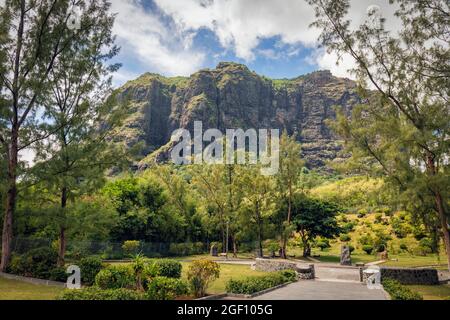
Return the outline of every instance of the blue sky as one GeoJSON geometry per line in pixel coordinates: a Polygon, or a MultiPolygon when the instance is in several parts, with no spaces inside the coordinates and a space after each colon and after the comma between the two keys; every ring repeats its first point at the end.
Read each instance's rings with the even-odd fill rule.
{"type": "MultiPolygon", "coordinates": [[[[319,31],[308,27],[314,18],[314,12],[304,0],[284,0],[280,1],[268,0],[112,0],[112,11],[117,14],[114,32],[117,36],[117,43],[123,48],[115,60],[124,65],[114,78],[114,84],[119,85],[146,72],[154,72],[169,76],[182,75],[187,76],[202,68],[213,68],[221,61],[233,61],[246,64],[249,68],[260,74],[273,78],[291,78],[320,69],[327,69],[337,76],[351,77],[347,70],[353,66],[353,61],[348,57],[344,57],[340,64],[336,66],[336,56],[318,48],[317,41],[319,31]]],[[[375,4],[383,11],[389,0],[353,0],[349,15],[353,23],[357,24],[365,19],[368,6],[375,4]]]]}

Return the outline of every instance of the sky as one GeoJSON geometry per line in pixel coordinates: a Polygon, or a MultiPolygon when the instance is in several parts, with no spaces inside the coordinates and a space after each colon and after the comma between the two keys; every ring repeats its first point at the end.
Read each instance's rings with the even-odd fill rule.
{"type": "MultiPolygon", "coordinates": [[[[328,53],[318,47],[317,38],[320,31],[308,27],[314,19],[314,10],[303,0],[111,0],[112,4],[111,11],[117,14],[114,30],[121,51],[114,61],[122,63],[122,67],[114,77],[114,85],[118,86],[146,72],[153,72],[168,76],[187,76],[203,68],[213,68],[221,61],[232,61],[246,64],[251,70],[271,78],[291,78],[317,70],[329,70],[336,76],[353,78],[347,70],[353,66],[351,57],[344,57],[340,64],[336,66],[336,56],[328,53]]],[[[367,8],[376,5],[387,19],[387,27],[393,30],[398,29],[400,23],[392,15],[393,11],[387,0],[352,0],[349,15],[353,26],[357,26],[367,18],[367,8]]]]}

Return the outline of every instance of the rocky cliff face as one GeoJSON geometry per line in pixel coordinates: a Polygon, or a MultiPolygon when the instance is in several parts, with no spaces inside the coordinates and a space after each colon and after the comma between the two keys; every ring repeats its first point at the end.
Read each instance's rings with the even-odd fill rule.
{"type": "Polygon", "coordinates": [[[217,128],[223,132],[229,128],[255,129],[270,128],[286,129],[289,134],[296,134],[302,145],[303,154],[309,167],[317,167],[324,166],[328,160],[335,159],[341,146],[324,121],[335,116],[332,106],[339,105],[348,113],[354,105],[360,102],[355,89],[355,83],[347,79],[336,78],[328,71],[319,71],[293,79],[271,80],[251,72],[245,65],[222,62],[213,70],[207,69],[199,71],[188,78],[180,77],[168,78],[155,74],[147,73],[135,80],[129,82],[119,89],[119,98],[130,102],[129,116],[117,139],[131,147],[141,144],[141,166],[147,162],[164,160],[170,147],[168,143],[173,130],[180,128],[193,129],[194,121],[202,121],[204,130],[211,128],[217,128]]]}

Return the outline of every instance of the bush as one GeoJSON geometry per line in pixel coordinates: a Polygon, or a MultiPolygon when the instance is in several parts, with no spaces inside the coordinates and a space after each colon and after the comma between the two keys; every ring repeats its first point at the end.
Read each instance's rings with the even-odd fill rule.
{"type": "Polygon", "coordinates": [[[373,251],[374,247],[373,249],[373,246],[369,245],[363,245],[362,249],[365,253],[366,251],[366,254],[370,255],[373,251]]]}
{"type": "Polygon", "coordinates": [[[126,256],[127,255],[129,257],[133,256],[137,254],[140,246],[140,241],[134,240],[128,240],[123,243],[122,248],[126,256]]]}
{"type": "Polygon", "coordinates": [[[103,290],[97,287],[88,287],[88,288],[77,290],[73,290],[65,289],[62,293],[58,298],[58,300],[143,300],[144,296],[142,293],[124,288],[103,290]]]}
{"type": "Polygon", "coordinates": [[[155,277],[148,282],[148,287],[145,295],[147,299],[152,300],[172,300],[179,296],[188,294],[188,286],[183,280],[165,277],[155,277]]]}
{"type": "Polygon", "coordinates": [[[49,274],[49,279],[54,281],[65,282],[67,281],[68,274],[66,273],[66,269],[63,267],[58,267],[53,269],[52,269],[49,274]]]}
{"type": "Polygon", "coordinates": [[[93,257],[87,257],[89,258],[84,258],[80,260],[79,265],[81,273],[81,277],[82,283],[87,285],[91,285],[95,282],[95,278],[98,273],[99,273],[103,266],[102,261],[101,259],[93,257]]]}
{"type": "Polygon", "coordinates": [[[354,230],[355,224],[354,222],[347,222],[349,223],[345,223],[342,227],[342,231],[346,233],[351,232],[354,230]]]}
{"type": "Polygon", "coordinates": [[[319,240],[316,245],[317,247],[321,249],[321,251],[322,251],[327,248],[330,248],[330,245],[328,240],[319,240]]]}
{"type": "Polygon", "coordinates": [[[399,247],[400,247],[400,249],[404,251],[408,251],[408,247],[405,243],[401,243],[399,247]]]}
{"type": "Polygon", "coordinates": [[[132,270],[129,266],[108,266],[107,268],[103,269],[96,275],[95,280],[95,284],[101,289],[109,289],[130,288],[134,288],[135,284],[135,279],[134,274],[132,270]]]}
{"type": "Polygon", "coordinates": [[[176,278],[180,278],[181,276],[182,267],[181,263],[175,260],[165,259],[158,259],[146,267],[145,273],[147,276],[154,277],[160,276],[161,277],[176,278]]]}
{"type": "Polygon", "coordinates": [[[293,277],[292,270],[285,270],[276,272],[263,276],[252,276],[241,280],[237,280],[231,279],[227,282],[226,288],[227,292],[231,293],[240,294],[251,294],[267,289],[295,280],[296,278],[293,277]]]}
{"type": "Polygon", "coordinates": [[[193,293],[196,298],[204,296],[207,288],[210,282],[218,278],[220,274],[220,265],[216,262],[209,260],[204,259],[193,261],[189,268],[187,275],[188,280],[193,293]]]}
{"type": "Polygon", "coordinates": [[[377,223],[381,223],[382,221],[382,215],[381,213],[377,213],[376,215],[375,213],[375,218],[374,222],[377,223]]]}
{"type": "Polygon", "coordinates": [[[366,216],[368,212],[367,211],[366,209],[360,209],[359,211],[358,209],[357,216],[358,218],[362,218],[366,216]]]}
{"type": "MultiPolygon", "coordinates": [[[[189,255],[194,254],[194,245],[195,244],[187,242],[189,243],[171,243],[169,249],[169,253],[174,256],[185,256],[189,255]]],[[[197,244],[196,247],[198,246],[197,244]]]]}
{"type": "Polygon", "coordinates": [[[389,294],[392,300],[423,300],[423,297],[418,293],[413,291],[405,286],[404,286],[399,282],[395,280],[391,279],[384,279],[382,282],[384,288],[389,294]]]}
{"type": "Polygon", "coordinates": [[[355,249],[355,247],[351,245],[348,245],[349,251],[351,254],[355,249]]]}
{"type": "Polygon", "coordinates": [[[31,277],[45,279],[49,279],[52,271],[54,269],[57,267],[57,259],[58,255],[57,252],[50,248],[43,247],[41,248],[33,249],[26,253],[22,255],[18,256],[14,256],[9,267],[9,271],[14,274],[31,277]]]}
{"type": "Polygon", "coordinates": [[[432,253],[433,249],[433,243],[432,239],[428,238],[422,238],[419,242],[419,248],[426,254],[432,253]]]}
{"type": "Polygon", "coordinates": [[[279,271],[280,274],[287,279],[288,282],[292,282],[297,280],[298,278],[297,274],[295,270],[287,269],[285,270],[283,270],[279,271]]]}
{"type": "Polygon", "coordinates": [[[347,242],[351,240],[351,237],[347,234],[343,234],[340,236],[340,240],[344,242],[347,242]]]}

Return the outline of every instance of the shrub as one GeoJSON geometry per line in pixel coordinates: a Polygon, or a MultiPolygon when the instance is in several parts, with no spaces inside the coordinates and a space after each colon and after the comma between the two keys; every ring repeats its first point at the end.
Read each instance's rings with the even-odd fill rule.
{"type": "Polygon", "coordinates": [[[140,241],[134,240],[128,240],[123,243],[122,248],[125,254],[130,257],[137,254],[140,246],[140,241]]]}
{"type": "Polygon", "coordinates": [[[342,231],[346,233],[350,232],[354,230],[355,224],[354,222],[347,222],[349,223],[345,223],[342,227],[342,231]]]}
{"type": "Polygon", "coordinates": [[[95,283],[99,288],[104,289],[132,288],[134,288],[135,284],[135,278],[132,269],[128,266],[118,265],[120,266],[109,266],[98,273],[95,278],[95,283]]]}
{"type": "Polygon", "coordinates": [[[54,281],[65,282],[67,281],[67,278],[68,276],[64,267],[59,267],[52,269],[49,274],[49,279],[54,281]]]}
{"type": "Polygon", "coordinates": [[[297,274],[295,270],[287,269],[286,270],[282,270],[278,272],[283,276],[284,277],[285,277],[288,282],[296,281],[298,278],[297,274]]]}
{"type": "Polygon", "coordinates": [[[382,221],[382,215],[381,213],[377,213],[376,215],[375,213],[375,218],[374,222],[377,223],[381,223],[382,221]]]}
{"type": "Polygon", "coordinates": [[[404,251],[408,251],[408,247],[405,243],[401,243],[399,247],[400,247],[400,249],[404,251]]]}
{"type": "Polygon", "coordinates": [[[91,285],[94,283],[96,275],[99,273],[103,266],[102,261],[101,259],[94,257],[88,257],[80,260],[79,265],[81,273],[81,277],[82,283],[87,285],[91,285]]]}
{"type": "Polygon", "coordinates": [[[428,238],[422,238],[419,242],[419,248],[422,249],[425,254],[432,253],[433,249],[433,243],[432,239],[428,238]]]}
{"type": "Polygon", "coordinates": [[[343,234],[340,236],[340,240],[344,242],[347,242],[351,240],[351,237],[347,234],[343,234]]]}
{"type": "Polygon", "coordinates": [[[373,251],[374,247],[373,249],[373,246],[369,245],[363,245],[362,249],[365,253],[366,251],[366,254],[370,255],[373,251]]]}
{"type": "Polygon", "coordinates": [[[367,210],[365,209],[360,209],[359,211],[358,209],[357,216],[358,218],[362,218],[366,216],[367,214],[367,210]]]}
{"type": "Polygon", "coordinates": [[[226,288],[227,292],[231,293],[240,294],[251,294],[286,283],[292,281],[297,277],[293,278],[292,270],[285,270],[276,272],[263,276],[252,276],[241,280],[237,280],[231,279],[227,282],[226,288]]]}
{"type": "Polygon", "coordinates": [[[172,300],[179,296],[188,294],[188,286],[183,280],[165,277],[155,277],[148,282],[148,287],[145,295],[147,299],[152,300],[172,300]]]}
{"type": "Polygon", "coordinates": [[[399,282],[395,280],[391,279],[387,278],[389,279],[384,279],[382,282],[384,288],[389,294],[392,300],[423,300],[423,297],[418,293],[413,291],[405,286],[404,286],[399,282]]]}
{"type": "Polygon", "coordinates": [[[327,248],[330,248],[330,245],[328,240],[319,240],[316,245],[317,247],[321,249],[321,251],[322,251],[327,248]]]}
{"type": "Polygon", "coordinates": [[[351,254],[355,249],[355,247],[351,245],[348,245],[349,251],[351,254]]]}
{"type": "Polygon", "coordinates": [[[220,274],[220,265],[216,262],[209,260],[204,259],[193,261],[189,268],[187,275],[188,280],[193,293],[196,298],[204,296],[207,288],[210,282],[218,278],[220,274]]]}
{"type": "Polygon", "coordinates": [[[50,248],[43,247],[41,248],[33,249],[26,253],[22,255],[13,257],[9,269],[10,272],[16,274],[24,276],[39,278],[44,279],[49,279],[52,271],[54,269],[57,267],[57,252],[50,248]]]}
{"type": "Polygon", "coordinates": [[[73,290],[65,289],[62,293],[58,298],[58,300],[143,300],[144,296],[142,293],[124,288],[103,290],[99,288],[94,286],[78,290],[73,290]]]}
{"type": "Polygon", "coordinates": [[[167,259],[158,259],[153,262],[146,267],[145,273],[147,276],[154,277],[158,276],[172,278],[180,278],[181,276],[182,267],[181,263],[175,260],[167,259]]]}
{"type": "Polygon", "coordinates": [[[194,253],[194,246],[193,244],[188,242],[189,243],[171,243],[169,249],[169,253],[174,256],[185,256],[190,255],[194,253]]]}

